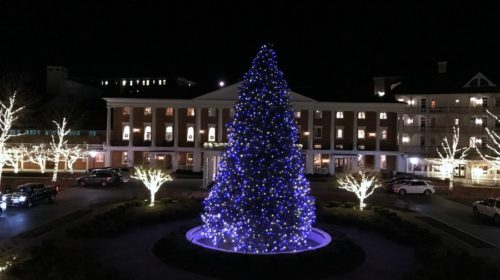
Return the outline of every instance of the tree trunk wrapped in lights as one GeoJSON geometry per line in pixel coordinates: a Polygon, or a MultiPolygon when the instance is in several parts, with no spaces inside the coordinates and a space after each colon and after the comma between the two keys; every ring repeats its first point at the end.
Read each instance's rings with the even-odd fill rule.
{"type": "Polygon", "coordinates": [[[441,146],[441,151],[439,147],[436,149],[438,154],[441,158],[436,161],[441,164],[442,172],[444,176],[449,178],[449,189],[452,190],[453,189],[454,175],[454,169],[457,164],[463,163],[469,149],[469,147],[464,147],[458,148],[460,132],[458,127],[453,127],[452,145],[449,144],[448,137],[444,137],[441,146]]]}
{"type": "Polygon", "coordinates": [[[171,176],[163,172],[163,170],[155,168],[139,166],[134,168],[135,169],[134,173],[131,177],[139,180],[143,183],[150,192],[150,206],[154,206],[155,200],[155,194],[163,184],[172,180],[171,176]]]}
{"type": "Polygon", "coordinates": [[[364,171],[360,170],[358,173],[345,175],[346,177],[338,179],[337,182],[339,188],[344,189],[355,194],[359,200],[359,207],[361,211],[366,205],[363,201],[371,195],[372,195],[376,188],[381,186],[377,181],[377,177],[373,175],[371,176],[367,175],[364,171]]]}
{"type": "Polygon", "coordinates": [[[202,215],[204,234],[216,246],[226,244],[236,251],[254,253],[266,253],[288,251],[303,247],[315,218],[313,199],[310,195],[309,183],[305,177],[302,151],[295,145],[298,138],[298,132],[289,96],[289,89],[282,73],[278,68],[275,51],[264,44],[255,58],[249,71],[244,75],[235,109],[233,120],[228,127],[228,143],[223,152],[216,181],[208,197],[204,202],[204,211],[202,215]]]}
{"type": "Polygon", "coordinates": [[[12,125],[15,123],[24,107],[16,107],[15,104],[16,94],[14,90],[14,93],[9,97],[7,102],[0,101],[0,184],[3,170],[3,166],[9,163],[11,156],[6,146],[8,140],[15,136],[19,136],[21,134],[13,134],[11,131],[12,125]]]}
{"type": "Polygon", "coordinates": [[[58,141],[56,142],[53,135],[50,143],[51,149],[51,161],[54,162],[54,167],[52,179],[53,183],[57,180],[57,176],[59,168],[59,163],[64,156],[67,142],[64,137],[69,134],[71,130],[66,128],[67,122],[64,117],[60,125],[57,121],[53,121],[57,128],[58,141]]]}

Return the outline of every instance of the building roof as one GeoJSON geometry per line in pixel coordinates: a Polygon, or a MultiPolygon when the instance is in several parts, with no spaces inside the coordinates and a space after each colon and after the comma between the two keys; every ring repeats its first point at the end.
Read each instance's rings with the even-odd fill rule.
{"type": "Polygon", "coordinates": [[[415,94],[441,94],[464,93],[493,93],[500,92],[500,75],[490,71],[466,71],[468,72],[456,73],[439,73],[428,75],[417,75],[409,77],[404,77],[391,84],[392,89],[391,91],[394,95],[415,94]]]}
{"type": "MultiPolygon", "coordinates": [[[[194,98],[196,100],[238,100],[239,89],[241,85],[241,81],[237,83],[233,84],[194,98]]],[[[293,91],[290,91],[290,97],[292,101],[299,102],[316,102],[316,100],[310,98],[293,91]]]]}

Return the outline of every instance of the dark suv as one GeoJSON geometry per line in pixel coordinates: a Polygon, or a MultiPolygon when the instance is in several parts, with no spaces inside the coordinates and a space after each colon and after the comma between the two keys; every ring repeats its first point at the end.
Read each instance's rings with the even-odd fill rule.
{"type": "Polygon", "coordinates": [[[80,177],[77,179],[77,183],[83,186],[90,184],[98,184],[104,187],[115,183],[121,182],[120,175],[116,172],[112,170],[102,169],[96,169],[91,171],[88,175],[80,177]]]}

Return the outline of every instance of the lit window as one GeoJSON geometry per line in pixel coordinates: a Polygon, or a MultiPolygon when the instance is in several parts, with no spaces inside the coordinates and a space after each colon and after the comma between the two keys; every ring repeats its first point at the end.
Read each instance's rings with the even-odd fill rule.
{"type": "Polygon", "coordinates": [[[100,153],[97,153],[95,159],[95,160],[97,163],[101,163],[104,162],[104,154],[100,153]]]}
{"type": "Polygon", "coordinates": [[[130,115],[131,109],[130,107],[124,107],[122,113],[124,115],[130,115]]]}
{"type": "Polygon", "coordinates": [[[376,135],[376,133],[375,132],[372,132],[368,133],[368,136],[371,137],[375,137],[376,135]]]}
{"type": "Polygon", "coordinates": [[[130,126],[128,125],[124,125],[122,131],[122,140],[129,140],[130,138],[130,126]]]}
{"type": "Polygon", "coordinates": [[[365,129],[363,128],[358,128],[358,134],[357,132],[358,138],[359,139],[364,139],[365,137],[365,129]]]}
{"type": "Polygon", "coordinates": [[[459,99],[456,99],[455,102],[456,103],[458,104],[460,101],[459,99]]]}
{"type": "Polygon", "coordinates": [[[193,153],[186,153],[186,167],[192,167],[193,165],[194,160],[193,159],[193,153]]]}
{"type": "Polygon", "coordinates": [[[148,123],[146,126],[145,124],[144,131],[144,141],[151,141],[151,127],[148,123]]]}
{"type": "Polygon", "coordinates": [[[457,127],[459,124],[459,118],[455,118],[455,122],[454,122],[457,127]]]}
{"type": "Polygon", "coordinates": [[[317,139],[321,139],[322,137],[322,126],[314,126],[314,138],[317,139]]]}
{"type": "Polygon", "coordinates": [[[480,118],[475,118],[475,124],[478,125],[482,125],[483,124],[483,120],[480,118]]]}
{"type": "Polygon", "coordinates": [[[166,85],[166,81],[167,80],[163,79],[163,85],[166,85]]]}
{"type": "Polygon", "coordinates": [[[128,162],[128,153],[126,152],[122,152],[121,160],[121,164],[127,164],[128,162]]]}
{"type": "Polygon", "coordinates": [[[358,119],[365,119],[365,112],[358,112],[358,119]]]}
{"type": "Polygon", "coordinates": [[[151,109],[152,111],[151,107],[145,107],[144,110],[144,115],[151,115],[151,109]]]}
{"type": "Polygon", "coordinates": [[[165,115],[168,116],[173,116],[174,112],[174,109],[172,107],[168,107],[167,109],[166,107],[165,115]]]}
{"type": "Polygon", "coordinates": [[[189,142],[193,142],[194,140],[194,126],[192,125],[188,125],[187,130],[187,141],[189,142]]]}
{"type": "Polygon", "coordinates": [[[380,115],[380,119],[387,119],[387,113],[385,112],[381,112],[380,115]]]}
{"type": "Polygon", "coordinates": [[[104,85],[107,86],[108,85],[108,81],[106,81],[108,80],[104,81],[104,85]]]}
{"type": "Polygon", "coordinates": [[[195,109],[193,108],[187,108],[187,116],[195,116],[195,109]]]}
{"type": "Polygon", "coordinates": [[[382,169],[386,169],[387,167],[386,155],[381,155],[380,158],[380,168],[382,169]]]}
{"type": "Polygon", "coordinates": [[[410,139],[408,135],[403,135],[402,138],[402,143],[409,143],[410,141],[410,139]]]}
{"type": "Polygon", "coordinates": [[[209,126],[208,131],[208,141],[210,142],[214,142],[216,138],[216,131],[215,126],[216,125],[212,124],[207,125],[209,126]]]}
{"type": "Polygon", "coordinates": [[[299,118],[301,117],[301,112],[299,111],[295,111],[294,113],[294,117],[298,119],[299,118]]]}
{"type": "Polygon", "coordinates": [[[172,141],[173,141],[173,128],[172,124],[166,124],[165,129],[165,140],[169,142],[172,141]]]}
{"type": "Polygon", "coordinates": [[[343,119],[344,117],[344,115],[342,111],[338,111],[337,113],[336,111],[336,118],[339,119],[343,119]]]}
{"type": "Polygon", "coordinates": [[[146,79],[146,86],[149,86],[150,84],[149,78],[147,81],[146,79]]]}
{"type": "Polygon", "coordinates": [[[433,99],[431,101],[431,108],[434,109],[436,108],[436,101],[437,100],[433,99]]]}
{"type": "Polygon", "coordinates": [[[122,80],[122,86],[126,86],[127,82],[126,80],[122,80]]]}
{"type": "Polygon", "coordinates": [[[142,80],[142,84],[144,87],[145,84],[145,80],[142,80]]]}
{"type": "Polygon", "coordinates": [[[413,125],[413,118],[409,117],[407,119],[407,124],[411,125],[412,123],[413,125]]]}
{"type": "Polygon", "coordinates": [[[387,129],[385,128],[383,128],[381,132],[381,138],[385,140],[386,138],[387,140],[387,129]]]}
{"type": "Polygon", "coordinates": [[[336,129],[336,136],[338,139],[342,139],[343,137],[343,128],[339,127],[336,129]]]}
{"type": "Polygon", "coordinates": [[[322,111],[318,110],[315,110],[314,113],[314,118],[317,119],[321,119],[322,117],[322,111]]]}
{"type": "Polygon", "coordinates": [[[215,117],[216,115],[216,109],[214,108],[208,108],[208,117],[215,117]]]}
{"type": "Polygon", "coordinates": [[[134,85],[133,84],[133,80],[130,80],[129,83],[130,86],[134,85]]]}

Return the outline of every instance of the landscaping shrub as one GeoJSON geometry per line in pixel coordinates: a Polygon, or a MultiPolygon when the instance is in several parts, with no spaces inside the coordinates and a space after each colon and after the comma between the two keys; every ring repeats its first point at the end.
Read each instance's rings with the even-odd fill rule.
{"type": "Polygon", "coordinates": [[[375,206],[373,210],[361,211],[353,209],[341,208],[325,208],[320,211],[319,220],[326,223],[332,223],[358,227],[362,229],[375,231],[384,235],[388,238],[402,244],[415,247],[415,256],[421,263],[420,269],[408,278],[411,279],[500,279],[500,273],[497,267],[487,263],[483,259],[471,256],[467,251],[461,249],[449,248],[441,242],[441,236],[433,233],[409,221],[404,220],[395,212],[383,207],[375,206]]]}
{"type": "Polygon", "coordinates": [[[201,202],[194,200],[188,200],[178,201],[174,199],[166,199],[159,203],[154,207],[150,207],[143,201],[138,201],[128,202],[118,206],[104,213],[97,215],[87,223],[67,230],[67,234],[71,237],[86,238],[92,238],[113,237],[131,228],[141,226],[196,217],[198,216],[201,209],[201,202]]]}
{"type": "Polygon", "coordinates": [[[106,267],[94,261],[94,257],[89,253],[66,246],[61,245],[59,241],[53,240],[43,241],[40,245],[29,248],[27,252],[28,256],[19,261],[17,261],[9,268],[5,272],[6,279],[20,280],[23,279],[35,279],[39,280],[46,279],[62,280],[71,279],[91,280],[127,279],[121,276],[117,270],[112,268],[106,267]]]}

